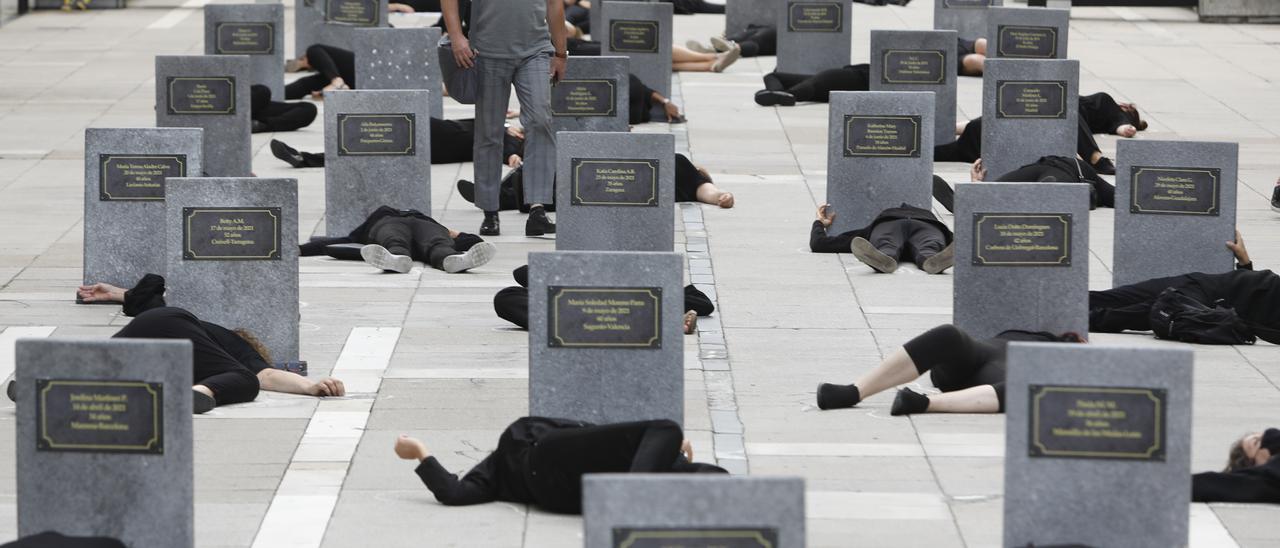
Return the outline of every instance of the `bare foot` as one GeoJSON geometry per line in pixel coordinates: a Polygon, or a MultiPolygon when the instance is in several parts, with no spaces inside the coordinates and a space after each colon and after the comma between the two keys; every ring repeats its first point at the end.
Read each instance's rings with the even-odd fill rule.
{"type": "Polygon", "coordinates": [[[695,311],[687,311],[684,316],[683,328],[686,335],[692,334],[696,332],[697,314],[695,311]]]}
{"type": "Polygon", "coordinates": [[[719,207],[726,209],[734,207],[734,196],[728,192],[724,192],[719,195],[718,202],[719,207]]]}

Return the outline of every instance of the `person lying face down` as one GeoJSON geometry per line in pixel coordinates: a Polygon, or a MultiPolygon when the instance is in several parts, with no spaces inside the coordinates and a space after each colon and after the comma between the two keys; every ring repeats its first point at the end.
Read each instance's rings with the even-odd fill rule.
{"type": "Polygon", "coordinates": [[[1232,444],[1226,468],[1221,472],[1206,472],[1194,474],[1192,478],[1192,502],[1205,502],[1268,503],[1280,504],[1280,429],[1269,428],[1264,431],[1247,434],[1232,444]]]}
{"type": "Polygon", "coordinates": [[[134,319],[112,337],[119,338],[185,339],[193,344],[193,392],[194,412],[201,415],[216,406],[253,401],[260,390],[324,397],[346,395],[343,382],[335,378],[324,378],[314,381],[294,373],[273,368],[267,351],[254,335],[243,329],[232,330],[216,324],[200,320],[192,313],[182,308],[166,306],[164,299],[165,279],[157,274],[146,274],[132,289],[127,290],[104,283],[89,284],[78,288],[78,296],[86,303],[118,302],[123,304],[123,312],[134,319]]]}
{"type": "Polygon", "coordinates": [[[954,265],[953,232],[929,211],[903,203],[899,207],[887,209],[879,213],[870,225],[829,237],[827,230],[835,220],[837,214],[829,203],[819,206],[816,219],[811,229],[810,248],[813,253],[835,253],[852,252],[859,261],[882,273],[893,273],[901,260],[910,259],[921,269],[930,274],[939,274],[954,265]]]}
{"type": "Polygon", "coordinates": [[[581,484],[583,475],[593,473],[728,473],[718,466],[692,462],[693,450],[678,424],[668,419],[600,425],[564,419],[537,417],[522,417],[503,430],[496,449],[461,478],[449,472],[430,452],[424,442],[402,434],[395,442],[394,451],[402,459],[419,461],[415,472],[440,503],[449,506],[473,505],[497,501],[533,504],[550,512],[576,514],[581,512],[582,499],[581,484]]]}
{"type": "MultiPolygon", "coordinates": [[[[1103,208],[1114,208],[1115,200],[1115,186],[1100,177],[1095,170],[1080,159],[1060,156],[1044,156],[1029,164],[991,179],[980,157],[971,164],[970,174],[971,180],[975,182],[989,181],[1000,182],[1051,182],[1080,183],[1090,185],[1090,209],[1103,208]]],[[[939,176],[933,175],[933,196],[949,213],[954,211],[954,190],[950,184],[939,176]]]]}
{"type": "Polygon", "coordinates": [[[1080,335],[1073,333],[1058,334],[1015,330],[1005,331],[990,339],[976,339],[953,325],[946,324],[934,328],[914,338],[892,353],[875,368],[848,385],[821,383],[817,390],[817,406],[824,410],[853,407],[866,398],[893,387],[914,381],[929,372],[932,383],[943,393],[929,396],[904,388],[899,389],[891,408],[891,414],[895,416],[923,413],[1003,413],[1005,404],[1006,350],[1010,341],[1053,342],[1086,342],[1080,335]]]}
{"type": "Polygon", "coordinates": [[[475,235],[463,233],[445,227],[427,215],[416,210],[399,210],[386,206],[380,206],[360,225],[345,237],[318,238],[300,246],[300,256],[313,256],[325,254],[341,260],[363,260],[371,266],[387,272],[408,273],[411,269],[415,260],[449,273],[459,273],[487,264],[496,253],[496,246],[475,235]],[[366,244],[358,250],[330,246],[350,243],[366,244]]]}

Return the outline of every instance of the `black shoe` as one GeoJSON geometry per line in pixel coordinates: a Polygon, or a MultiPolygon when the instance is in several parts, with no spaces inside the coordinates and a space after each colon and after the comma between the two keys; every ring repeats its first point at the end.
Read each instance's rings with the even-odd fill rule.
{"type": "Polygon", "coordinates": [[[196,390],[192,390],[193,400],[193,414],[204,414],[216,407],[216,401],[211,397],[203,393],[196,390]]]}
{"type": "Polygon", "coordinates": [[[484,219],[478,233],[482,236],[496,236],[500,235],[500,224],[498,214],[498,212],[490,212],[486,211],[484,214],[484,219]]]}
{"type": "Polygon", "coordinates": [[[6,394],[8,398],[12,401],[16,402],[16,381],[11,374],[7,381],[6,386],[6,394]]]}
{"type": "Polygon", "coordinates": [[[270,130],[269,126],[265,123],[257,120],[251,120],[251,133],[255,134],[269,132],[270,130]]]}
{"type": "Polygon", "coordinates": [[[460,196],[468,202],[474,204],[475,202],[475,184],[472,182],[467,180],[459,179],[456,184],[456,187],[460,196]]]}
{"type": "Polygon", "coordinates": [[[1273,211],[1280,213],[1280,184],[1277,184],[1273,191],[1273,194],[1271,200],[1271,207],[1273,211]]]}
{"type": "Polygon", "coordinates": [[[556,230],[556,226],[547,216],[544,207],[535,207],[531,208],[525,228],[525,232],[526,236],[541,236],[547,234],[555,234],[556,230]]]}
{"type": "Polygon", "coordinates": [[[927,411],[929,404],[929,397],[906,388],[901,388],[897,393],[891,408],[890,414],[894,416],[898,416],[922,413],[927,411]]]}
{"type": "Polygon", "coordinates": [[[270,148],[273,155],[277,158],[296,168],[304,167],[305,163],[303,156],[297,150],[278,140],[274,139],[270,141],[270,148]]]}
{"type": "Polygon", "coordinates": [[[794,106],[796,103],[796,98],[790,93],[783,91],[766,90],[756,92],[755,97],[755,101],[758,105],[765,106],[794,106]]]}
{"type": "Polygon", "coordinates": [[[824,410],[853,407],[860,402],[860,392],[856,385],[838,385],[827,383],[821,383],[817,390],[817,404],[820,409],[824,410]]]}
{"type": "Polygon", "coordinates": [[[1116,166],[1109,158],[1103,157],[1099,157],[1098,161],[1094,164],[1092,166],[1097,173],[1108,175],[1115,175],[1116,171],[1116,166]]]}
{"type": "Polygon", "coordinates": [[[779,78],[777,77],[775,73],[768,73],[763,76],[763,80],[766,90],[773,91],[781,91],[785,90],[785,87],[779,78]]]}

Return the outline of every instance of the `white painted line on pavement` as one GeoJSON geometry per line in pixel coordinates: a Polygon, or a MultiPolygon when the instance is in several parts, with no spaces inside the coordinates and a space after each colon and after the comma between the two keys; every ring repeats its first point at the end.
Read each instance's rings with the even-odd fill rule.
{"type": "Polygon", "coordinates": [[[55,326],[10,326],[0,334],[0,380],[6,379],[14,371],[16,358],[15,353],[15,342],[21,338],[45,338],[52,334],[56,328],[55,326]]]}
{"type": "MultiPolygon", "coordinates": [[[[340,494],[342,485],[366,426],[374,400],[321,400],[278,487],[253,543],[253,548],[318,548],[321,544],[340,494]]],[[[349,394],[377,392],[401,333],[398,327],[358,327],[352,329],[333,369],[333,376],[343,380],[349,394]]]]}

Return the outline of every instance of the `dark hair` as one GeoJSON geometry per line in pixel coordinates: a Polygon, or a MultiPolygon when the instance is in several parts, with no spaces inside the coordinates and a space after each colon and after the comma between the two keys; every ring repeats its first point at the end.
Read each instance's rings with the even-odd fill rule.
{"type": "Polygon", "coordinates": [[[1255,465],[1255,461],[1244,452],[1243,437],[1233,442],[1229,451],[1228,462],[1224,472],[1231,472],[1242,469],[1251,467],[1255,465]]]}
{"type": "Polygon", "coordinates": [[[1080,343],[1085,343],[1086,341],[1082,336],[1075,332],[1067,332],[1063,333],[1057,337],[1057,342],[1080,343]]]}
{"type": "Polygon", "coordinates": [[[258,353],[267,364],[272,364],[270,352],[262,342],[251,332],[244,328],[236,328],[233,332],[236,334],[252,347],[254,351],[258,353]]]}
{"type": "Polygon", "coordinates": [[[1141,116],[1135,104],[1129,104],[1127,108],[1122,108],[1121,110],[1138,131],[1143,131],[1148,128],[1148,124],[1145,120],[1141,120],[1141,116]]]}

